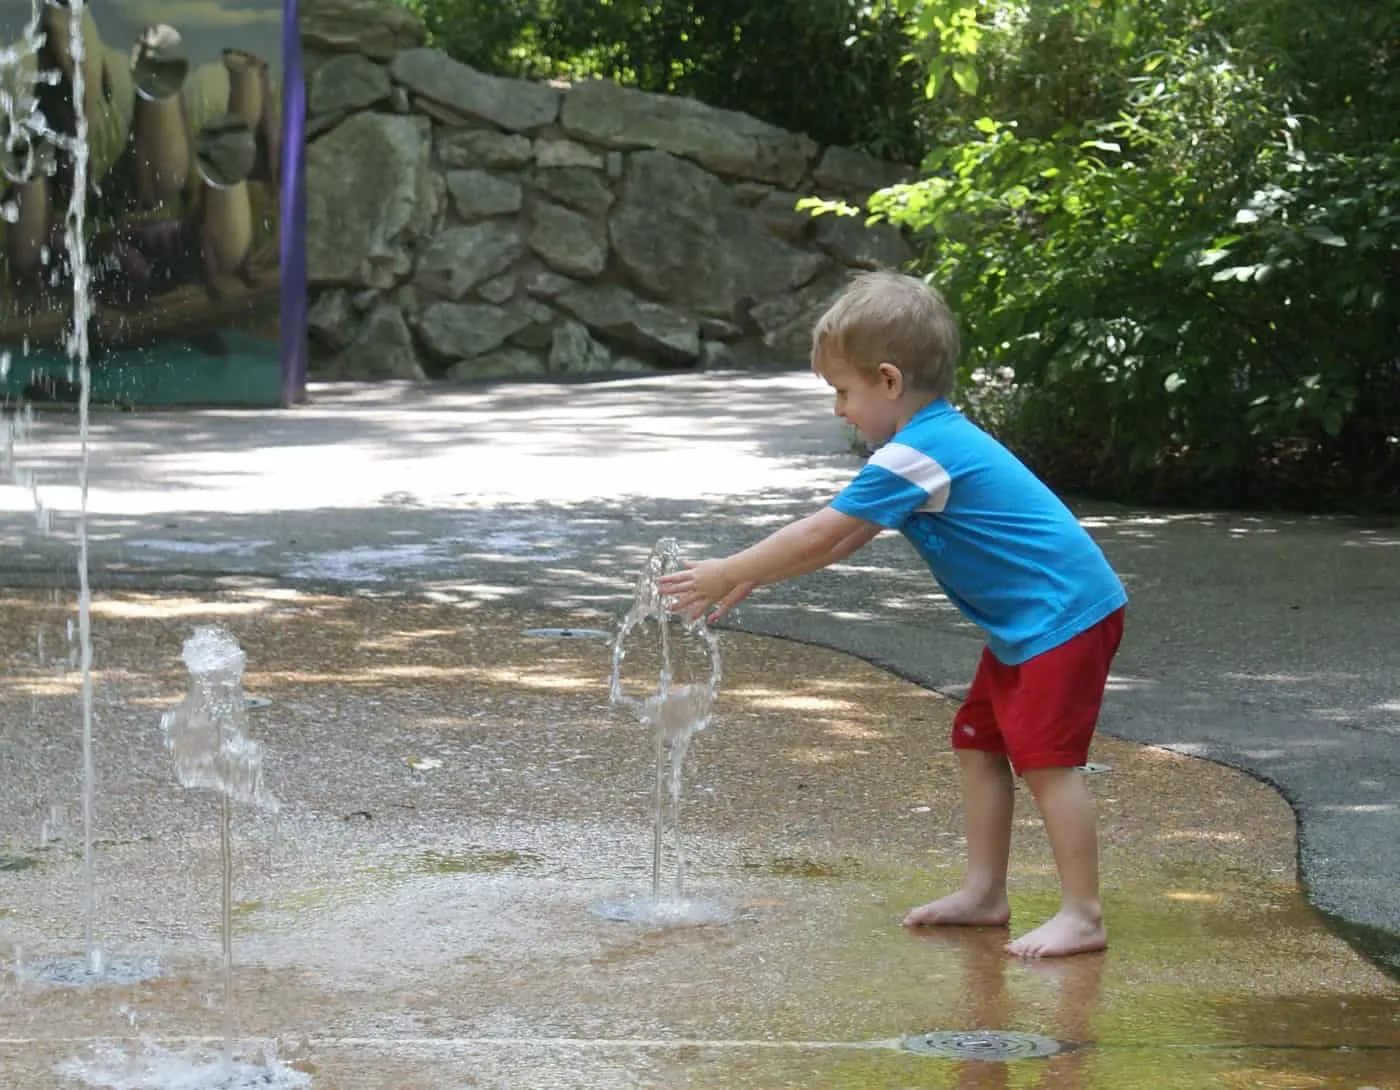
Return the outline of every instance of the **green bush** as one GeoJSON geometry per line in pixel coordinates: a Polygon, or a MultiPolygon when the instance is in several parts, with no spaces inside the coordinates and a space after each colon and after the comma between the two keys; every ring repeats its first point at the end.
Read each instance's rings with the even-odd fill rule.
{"type": "MultiPolygon", "coordinates": [[[[939,89],[943,130],[961,137],[925,158],[925,180],[877,196],[875,207],[927,240],[921,264],[959,310],[968,334],[967,372],[1012,368],[1021,391],[1002,435],[1058,483],[1118,497],[1229,503],[1400,505],[1400,263],[1400,103],[1394,61],[1400,18],[1391,5],[1359,24],[1293,0],[1176,0],[1161,4],[1047,0],[1041,5],[997,5],[1007,17],[978,24],[974,53],[934,64],[976,63],[977,78],[939,89]],[[1051,39],[1083,46],[1053,58],[1044,47],[1051,39]],[[1074,74],[1091,57],[1094,76],[1074,74]],[[1036,66],[1052,66],[1037,85],[1036,66]]],[[[941,2],[932,34],[962,5],[941,2]]]]}
{"type": "Polygon", "coordinates": [[[891,159],[914,162],[922,155],[923,69],[908,53],[907,20],[891,8],[849,0],[527,0],[403,0],[424,19],[434,45],[459,60],[495,74],[532,78],[604,76],[646,91],[694,97],[713,106],[747,112],[782,127],[804,133],[821,143],[857,146],[891,159]]]}

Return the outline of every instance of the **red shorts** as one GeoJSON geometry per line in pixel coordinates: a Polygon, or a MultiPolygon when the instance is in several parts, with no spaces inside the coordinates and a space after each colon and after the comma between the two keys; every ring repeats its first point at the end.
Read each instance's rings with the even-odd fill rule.
{"type": "Polygon", "coordinates": [[[1122,638],[1126,607],[1122,607],[1073,639],[1015,666],[1004,665],[985,647],[969,692],[955,716],[952,737],[952,747],[1006,754],[1016,774],[1040,768],[1077,766],[1085,763],[1101,706],[1110,666],[1122,638]]]}

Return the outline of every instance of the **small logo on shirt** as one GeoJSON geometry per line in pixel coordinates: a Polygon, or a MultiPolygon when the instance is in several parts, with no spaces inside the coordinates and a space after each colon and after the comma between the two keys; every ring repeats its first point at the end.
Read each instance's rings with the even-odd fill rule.
{"type": "Polygon", "coordinates": [[[921,552],[934,555],[941,554],[946,548],[946,541],[935,532],[931,519],[915,515],[908,520],[906,532],[911,540],[921,552]]]}

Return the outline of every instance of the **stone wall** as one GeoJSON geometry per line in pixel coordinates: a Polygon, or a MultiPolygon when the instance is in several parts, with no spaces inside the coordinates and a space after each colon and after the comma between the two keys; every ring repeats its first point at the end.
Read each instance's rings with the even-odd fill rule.
{"type": "Polygon", "coordinates": [[[792,207],[800,195],[821,195],[861,203],[875,189],[906,176],[902,169],[842,147],[824,147],[746,115],[594,81],[566,87],[490,77],[421,46],[422,28],[400,8],[375,0],[309,0],[302,9],[308,79],[307,240],[313,377],[358,379],[470,379],[597,374],[742,366],[782,366],[806,362],[811,325],[855,269],[899,266],[912,255],[907,242],[891,227],[866,228],[859,217],[811,216],[792,207]]]}

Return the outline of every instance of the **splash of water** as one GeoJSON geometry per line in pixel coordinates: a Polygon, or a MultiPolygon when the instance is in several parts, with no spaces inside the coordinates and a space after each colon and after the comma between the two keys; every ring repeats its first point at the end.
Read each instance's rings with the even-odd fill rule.
{"type": "Polygon", "coordinates": [[[247,703],[241,684],[246,657],[234,636],[215,626],[201,626],[185,641],[181,656],[191,675],[190,688],[181,704],[162,715],[161,726],[168,749],[173,753],[177,781],[185,788],[211,790],[220,794],[221,815],[222,905],[222,942],[225,1000],[225,1059],[231,1055],[233,1034],[231,802],[235,801],[276,812],[281,806],[264,784],[261,746],[247,736],[247,703]]]}
{"type": "MultiPolygon", "coordinates": [[[[615,639],[609,689],[611,703],[628,707],[641,722],[652,730],[656,756],[655,801],[651,901],[644,914],[653,922],[684,922],[684,853],[679,821],[683,764],[693,737],[709,724],[723,674],[717,637],[701,617],[687,620],[673,616],[658,586],[661,577],[681,567],[680,549],[674,538],[663,538],[653,547],[636,581],[632,606],[621,622],[615,639]],[[660,667],[655,690],[641,699],[627,694],[623,687],[623,664],[627,654],[627,639],[636,628],[653,622],[659,630],[660,667]],[[700,639],[711,670],[706,680],[676,685],[671,629],[678,624],[682,637],[700,639]],[[666,825],[673,831],[675,873],[670,905],[662,898],[661,877],[666,825]]],[[[620,919],[632,911],[613,906],[603,914],[620,919]]],[[[713,916],[701,906],[695,906],[697,918],[713,916]]]]}
{"type": "MultiPolygon", "coordinates": [[[[31,493],[38,528],[41,533],[48,534],[52,529],[52,511],[45,503],[40,493],[37,475],[19,462],[19,447],[32,434],[34,418],[32,405],[26,403],[15,412],[0,419],[0,468],[6,472],[12,484],[31,493]]],[[[10,353],[0,351],[0,380],[7,374],[10,363],[10,353]]]]}
{"type": "Polygon", "coordinates": [[[107,1090],[299,1090],[312,1084],[310,1075],[281,1063],[273,1049],[252,1063],[235,1060],[227,1056],[212,1056],[197,1048],[174,1053],[149,1042],[139,1051],[129,1053],[117,1044],[100,1045],[91,1061],[68,1060],[57,1068],[61,1076],[107,1090]]]}
{"type": "Polygon", "coordinates": [[[173,755],[178,782],[185,788],[215,790],[228,799],[276,811],[279,804],[264,784],[261,745],[247,736],[247,701],[241,688],[246,656],[233,635],[215,626],[200,626],[184,643],[181,654],[192,681],[183,703],[162,715],[161,725],[167,746],[173,755]]]}
{"type": "MultiPolygon", "coordinates": [[[[43,142],[68,157],[73,169],[70,197],[64,220],[64,238],[72,284],[71,326],[65,341],[67,355],[77,365],[79,384],[79,506],[77,526],[81,671],[83,819],[84,829],[83,872],[85,949],[91,975],[101,976],[103,959],[95,938],[94,795],[92,649],[87,517],[89,478],[90,356],[88,329],[92,313],[91,274],[86,255],[86,202],[89,172],[88,121],[84,108],[75,109],[75,127],[71,136],[56,132],[42,115],[34,89],[41,82],[53,84],[61,79],[58,71],[37,71],[37,59],[45,39],[37,0],[31,4],[31,16],[17,45],[0,51],[0,104],[4,125],[3,160],[6,174],[18,184],[29,180],[39,168],[37,149],[43,142]]],[[[70,101],[82,104],[86,98],[84,63],[86,44],[84,30],[85,0],[69,0],[70,101]]],[[[39,501],[35,490],[41,529],[48,529],[48,513],[39,501]]],[[[0,212],[10,221],[13,206],[8,203],[0,212]]],[[[8,354],[2,364],[9,367],[8,354]]]]}

